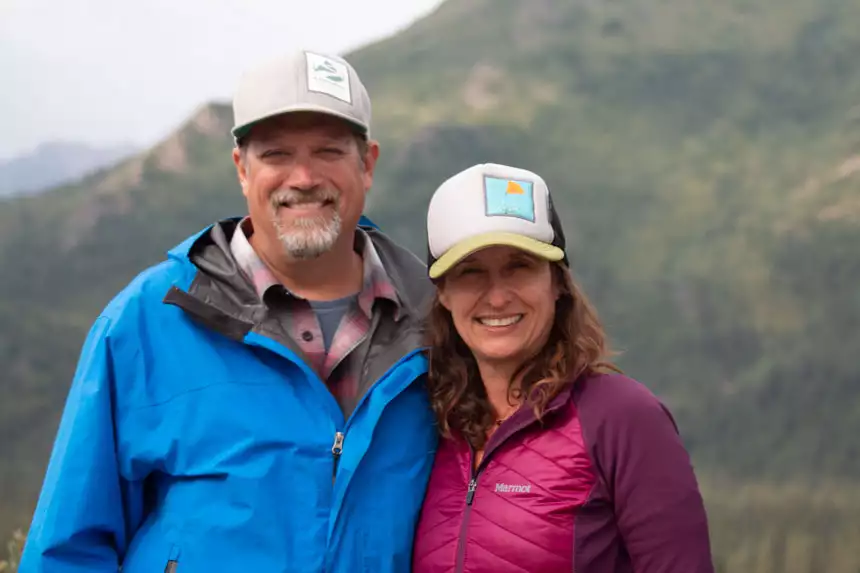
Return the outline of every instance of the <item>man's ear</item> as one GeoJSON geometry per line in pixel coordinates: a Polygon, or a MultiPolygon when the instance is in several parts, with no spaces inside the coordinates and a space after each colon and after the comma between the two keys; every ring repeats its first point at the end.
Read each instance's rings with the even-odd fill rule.
{"type": "Polygon", "coordinates": [[[238,147],[235,147],[232,152],[232,156],[237,172],[237,176],[242,189],[243,195],[247,197],[248,196],[246,151],[244,151],[238,147]]]}
{"type": "Polygon", "coordinates": [[[380,147],[378,142],[374,140],[369,140],[367,143],[367,150],[363,159],[364,172],[363,175],[363,180],[365,192],[369,191],[372,186],[375,169],[380,153],[380,147]]]}

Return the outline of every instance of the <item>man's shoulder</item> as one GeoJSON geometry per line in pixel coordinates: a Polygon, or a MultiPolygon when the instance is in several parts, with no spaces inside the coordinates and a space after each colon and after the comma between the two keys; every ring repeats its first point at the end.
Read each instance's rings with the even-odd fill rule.
{"type": "Polygon", "coordinates": [[[173,286],[186,290],[197,273],[191,262],[168,258],[141,271],[118,292],[103,309],[101,315],[113,322],[117,322],[132,316],[139,317],[146,309],[162,305],[164,298],[173,286]]]}
{"type": "Polygon", "coordinates": [[[200,250],[210,244],[223,233],[222,227],[226,224],[235,224],[236,220],[230,219],[206,227],[190,236],[167,252],[166,258],[142,270],[123,287],[103,309],[102,315],[114,322],[131,311],[137,314],[146,309],[163,307],[164,298],[173,287],[188,291],[199,270],[196,264],[191,259],[193,253],[200,250]]]}

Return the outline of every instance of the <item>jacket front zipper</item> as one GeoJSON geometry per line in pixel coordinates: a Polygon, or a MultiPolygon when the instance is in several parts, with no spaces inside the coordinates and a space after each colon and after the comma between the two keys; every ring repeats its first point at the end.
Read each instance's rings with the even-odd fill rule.
{"type": "Polygon", "coordinates": [[[466,500],[467,505],[471,506],[473,500],[477,485],[477,481],[474,476],[470,481],[468,485],[466,500]]]}
{"type": "MultiPolygon", "coordinates": [[[[471,477],[467,487],[466,500],[466,506],[464,513],[458,544],[455,573],[459,573],[463,571],[464,565],[468,524],[470,519],[471,511],[477,487],[477,481],[482,467],[471,470],[471,477]]],[[[469,467],[474,468],[474,451],[470,445],[469,467]]],[[[481,466],[484,465],[482,460],[481,466]]]]}
{"type": "Polygon", "coordinates": [[[334,482],[335,478],[339,460],[343,450],[344,434],[338,430],[335,434],[334,442],[331,450],[333,457],[333,472],[332,477],[334,482]]]}

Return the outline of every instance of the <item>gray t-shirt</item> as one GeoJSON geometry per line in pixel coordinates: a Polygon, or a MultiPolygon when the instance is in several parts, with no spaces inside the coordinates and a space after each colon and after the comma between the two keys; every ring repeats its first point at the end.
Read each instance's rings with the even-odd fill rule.
{"type": "Polygon", "coordinates": [[[357,294],[346,297],[329,301],[309,301],[318,319],[321,329],[324,341],[325,351],[328,352],[333,338],[343,317],[357,298],[357,294]]]}

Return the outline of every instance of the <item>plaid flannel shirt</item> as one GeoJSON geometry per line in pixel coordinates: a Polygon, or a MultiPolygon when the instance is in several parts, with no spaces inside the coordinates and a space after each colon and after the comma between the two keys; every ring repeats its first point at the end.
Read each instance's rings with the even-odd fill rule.
{"type": "Polygon", "coordinates": [[[374,308],[376,300],[388,300],[395,304],[394,320],[398,320],[401,309],[400,299],[369,237],[360,229],[356,229],[356,250],[362,254],[364,267],[362,288],[355,302],[344,315],[333,336],[328,353],[325,351],[323,335],[316,314],[307,300],[286,290],[256,253],[247,239],[253,232],[250,219],[246,217],[237,227],[230,244],[231,251],[240,269],[253,286],[269,312],[276,312],[286,331],[308,360],[311,367],[321,378],[345,411],[351,411],[357,401],[363,357],[354,352],[366,338],[371,328],[374,308]]]}

